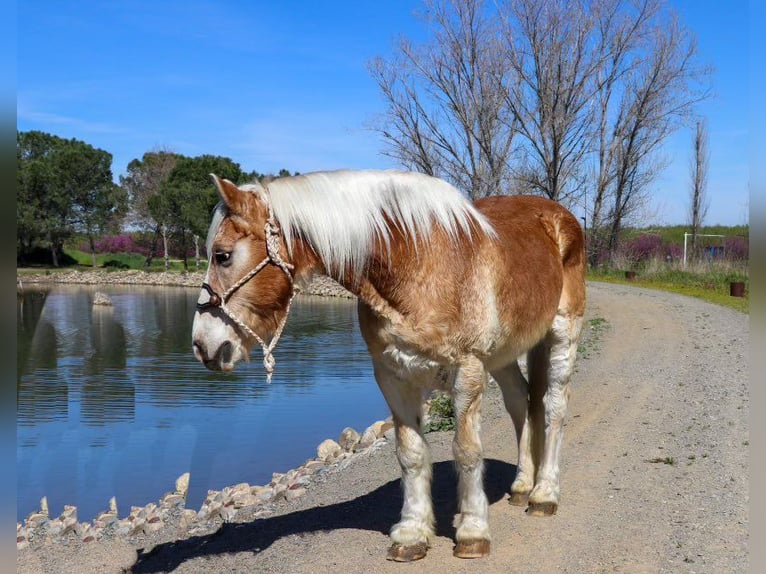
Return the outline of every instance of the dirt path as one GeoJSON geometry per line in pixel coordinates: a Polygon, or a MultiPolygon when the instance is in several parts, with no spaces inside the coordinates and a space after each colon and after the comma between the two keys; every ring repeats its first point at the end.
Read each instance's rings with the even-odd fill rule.
{"type": "Polygon", "coordinates": [[[745,572],[748,567],[748,317],[730,310],[683,297],[628,287],[590,284],[588,325],[605,327],[598,340],[589,339],[575,376],[562,458],[562,499],[558,514],[551,518],[532,518],[508,504],[506,492],[515,471],[516,443],[497,388],[491,385],[483,409],[483,438],[487,462],[486,485],[491,504],[492,555],[484,560],[462,561],[452,557],[455,479],[451,464],[451,433],[428,434],[434,457],[434,496],[438,524],[437,539],[424,560],[410,565],[384,561],[388,529],[397,520],[401,502],[397,466],[391,444],[371,455],[354,457],[344,470],[330,474],[302,498],[285,504],[271,517],[227,524],[213,533],[149,546],[139,541],[139,550],[124,541],[55,544],[19,553],[19,572],[159,572],[196,573],[210,572],[359,573],[382,572],[561,573],[641,572],[745,572]]]}

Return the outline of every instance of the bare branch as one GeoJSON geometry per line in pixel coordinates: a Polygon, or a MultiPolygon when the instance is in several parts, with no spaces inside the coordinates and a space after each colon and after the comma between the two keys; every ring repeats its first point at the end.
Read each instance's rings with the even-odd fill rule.
{"type": "Polygon", "coordinates": [[[400,43],[397,54],[390,60],[376,59],[371,66],[371,72],[381,90],[388,110],[382,121],[375,128],[387,144],[387,154],[401,161],[405,166],[445,178],[466,191],[474,198],[500,193],[509,183],[514,123],[505,101],[508,79],[497,44],[497,36],[482,0],[434,0],[428,2],[425,19],[432,29],[433,40],[417,48],[405,40],[400,43]]]}

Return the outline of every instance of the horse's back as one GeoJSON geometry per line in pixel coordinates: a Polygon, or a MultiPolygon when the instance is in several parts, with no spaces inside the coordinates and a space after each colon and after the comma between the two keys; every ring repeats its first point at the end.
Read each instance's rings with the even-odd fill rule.
{"type": "Polygon", "coordinates": [[[495,196],[477,200],[474,205],[490,222],[497,233],[500,256],[510,279],[511,298],[517,298],[519,292],[526,292],[532,307],[544,307],[569,314],[580,315],[584,312],[585,292],[584,280],[585,270],[584,237],[579,223],[573,214],[558,203],[541,197],[516,195],[512,196],[495,196]]]}

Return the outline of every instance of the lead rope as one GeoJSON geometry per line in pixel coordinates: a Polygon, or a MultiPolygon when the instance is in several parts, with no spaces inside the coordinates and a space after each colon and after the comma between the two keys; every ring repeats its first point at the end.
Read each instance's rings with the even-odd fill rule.
{"type": "Polygon", "coordinates": [[[244,331],[257,340],[263,350],[263,364],[267,374],[267,384],[271,381],[276,362],[273,353],[285,326],[295,292],[293,278],[290,271],[294,269],[293,265],[284,261],[280,254],[279,243],[279,229],[274,219],[271,204],[267,201],[269,215],[265,227],[265,235],[267,255],[257,266],[228,289],[220,298],[219,308],[244,331]],[[255,331],[254,331],[240,319],[227,307],[226,302],[231,296],[236,291],[265,267],[269,262],[281,268],[288,278],[291,285],[291,294],[284,315],[268,345],[255,331]]]}

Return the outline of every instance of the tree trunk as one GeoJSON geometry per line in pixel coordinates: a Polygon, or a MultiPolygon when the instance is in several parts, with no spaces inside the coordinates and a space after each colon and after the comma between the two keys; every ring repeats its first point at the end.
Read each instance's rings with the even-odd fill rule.
{"type": "Polygon", "coordinates": [[[169,271],[169,262],[168,243],[167,228],[164,224],[161,229],[163,240],[165,271],[169,271]]]}
{"type": "Polygon", "coordinates": [[[88,233],[89,244],[92,258],[92,267],[95,269],[97,266],[95,248],[95,243],[93,235],[90,233],[88,233]]]}
{"type": "Polygon", "coordinates": [[[194,235],[195,255],[196,265],[196,269],[199,270],[200,266],[200,257],[199,240],[199,236],[195,234],[194,235]]]}
{"type": "Polygon", "coordinates": [[[186,231],[183,231],[181,237],[181,242],[183,253],[183,263],[184,271],[188,271],[188,260],[187,253],[188,249],[187,242],[187,235],[186,231]]]}
{"type": "Polygon", "coordinates": [[[59,265],[56,242],[52,239],[52,234],[48,233],[48,238],[50,245],[52,260],[52,265],[55,267],[59,267],[59,265]]]}
{"type": "Polygon", "coordinates": [[[150,267],[152,263],[154,257],[156,253],[158,241],[161,233],[160,225],[156,225],[154,231],[154,233],[152,241],[149,252],[145,261],[145,267],[150,267]]]}

